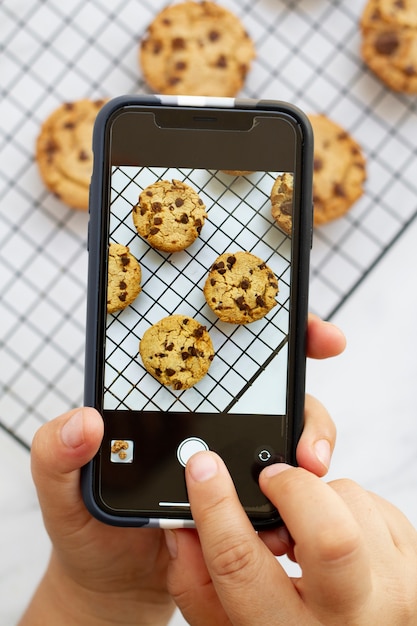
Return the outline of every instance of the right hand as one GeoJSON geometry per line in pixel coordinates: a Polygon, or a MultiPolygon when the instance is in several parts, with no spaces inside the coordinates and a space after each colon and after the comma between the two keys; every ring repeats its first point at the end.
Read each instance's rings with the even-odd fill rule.
{"type": "MultiPolygon", "coordinates": [[[[326,484],[305,469],[276,464],[264,469],[260,476],[260,485],[264,493],[278,508],[288,531],[287,551],[300,565],[303,575],[298,579],[290,578],[260,537],[254,531],[240,504],[232,481],[221,458],[209,451],[193,455],[187,465],[186,476],[191,508],[198,532],[184,530],[167,532],[167,542],[171,555],[171,566],[168,571],[169,589],[188,622],[194,626],[259,626],[267,624],[284,626],[417,626],[417,533],[403,515],[392,505],[347,479],[326,484]]],[[[280,529],[276,543],[282,552],[284,535],[280,529]]]]}

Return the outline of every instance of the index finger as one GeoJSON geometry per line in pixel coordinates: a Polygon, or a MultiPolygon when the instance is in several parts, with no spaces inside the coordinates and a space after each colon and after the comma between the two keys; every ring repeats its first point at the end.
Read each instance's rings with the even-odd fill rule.
{"type": "Polygon", "coordinates": [[[231,478],[223,461],[213,452],[201,452],[192,456],[186,467],[186,478],[191,509],[198,532],[206,564],[220,601],[232,623],[237,623],[241,626],[252,626],[257,623],[293,624],[293,618],[301,609],[301,601],[290,580],[275,558],[258,537],[240,503],[231,478]]]}
{"type": "Polygon", "coordinates": [[[346,338],[342,331],[335,325],[329,322],[324,321],[317,316],[310,313],[308,317],[307,336],[307,357],[318,359],[323,359],[336,356],[344,351],[346,344],[346,338]]]}

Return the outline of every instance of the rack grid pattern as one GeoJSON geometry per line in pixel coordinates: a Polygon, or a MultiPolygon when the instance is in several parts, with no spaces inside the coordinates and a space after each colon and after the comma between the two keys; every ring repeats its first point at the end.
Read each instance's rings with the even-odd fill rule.
{"type": "MultiPolygon", "coordinates": [[[[246,410],[253,405],[253,411],[261,400],[253,384],[273,360],[276,383],[286,387],[286,350],[281,359],[274,359],[286,345],[288,332],[291,265],[291,239],[276,226],[271,214],[269,195],[278,173],[256,172],[246,176],[234,176],[218,171],[189,169],[124,167],[113,169],[110,227],[110,240],[127,246],[140,263],[142,271],[142,291],[134,302],[124,310],[107,317],[104,409],[112,409],[232,412],[243,396],[246,410]],[[163,317],[174,314],[188,315],[206,326],[214,345],[215,357],[207,375],[194,388],[178,393],[161,385],[146,372],[138,355],[139,342],[145,331],[163,317]],[[276,275],[279,287],[276,306],[262,319],[246,325],[238,325],[221,322],[206,303],[203,290],[209,269],[221,253],[234,253],[241,249],[259,257],[276,275]],[[196,191],[206,207],[207,218],[198,239],[184,251],[167,254],[158,252],[136,233],[132,217],[132,207],[137,203],[139,194],[150,184],[162,180],[180,180],[196,191]]],[[[285,413],[284,393],[277,394],[281,400],[277,413],[285,413]]]]}
{"type": "MultiPolygon", "coordinates": [[[[85,97],[98,98],[148,91],[138,67],[138,44],[152,18],[166,4],[166,0],[75,0],[71,3],[49,0],[29,3],[24,0],[4,0],[0,4],[0,313],[1,324],[0,363],[0,425],[28,448],[35,430],[45,421],[82,402],[85,316],[87,214],[68,209],[43,188],[34,158],[34,146],[41,123],[60,103],[85,97]]],[[[360,58],[360,34],[358,24],[365,1],[318,0],[314,3],[289,0],[221,0],[221,4],[239,15],[254,42],[258,53],[241,96],[288,100],[309,113],[323,113],[346,128],[362,146],[368,162],[366,192],[345,217],[315,231],[311,262],[311,309],[329,320],[417,215],[416,141],[417,129],[416,99],[390,91],[365,67],[360,58]]]]}

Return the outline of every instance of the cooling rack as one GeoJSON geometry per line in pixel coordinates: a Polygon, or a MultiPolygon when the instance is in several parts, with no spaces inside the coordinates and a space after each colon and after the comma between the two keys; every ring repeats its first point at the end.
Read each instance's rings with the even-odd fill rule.
{"type": "MultiPolygon", "coordinates": [[[[43,422],[82,402],[85,316],[87,215],[69,209],[43,188],[34,158],[34,146],[41,123],[60,103],[84,97],[99,98],[147,91],[137,63],[138,44],[153,16],[166,4],[165,0],[74,0],[65,4],[57,0],[40,0],[34,4],[23,0],[0,1],[0,264],[1,375],[0,425],[27,448],[35,431],[43,422]]],[[[346,128],[362,146],[366,157],[368,177],[365,193],[345,217],[315,231],[311,267],[311,309],[329,320],[417,215],[416,141],[417,131],[416,98],[391,92],[364,66],[359,56],[360,40],[358,22],[365,3],[359,0],[220,0],[222,5],[238,14],[256,44],[257,55],[241,96],[288,100],[309,113],[323,113],[346,128]]]]}

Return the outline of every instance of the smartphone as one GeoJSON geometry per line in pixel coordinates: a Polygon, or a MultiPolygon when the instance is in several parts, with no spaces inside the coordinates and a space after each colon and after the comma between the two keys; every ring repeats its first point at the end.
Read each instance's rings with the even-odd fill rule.
{"type": "Polygon", "coordinates": [[[183,470],[192,453],[207,449],[216,451],[226,462],[245,511],[256,529],[272,527],[280,523],[279,513],[260,491],[257,478],[263,467],[278,460],[294,464],[296,447],[303,425],[309,266],[312,231],[313,136],[307,117],[296,107],[279,101],[161,96],[134,96],[111,99],[98,114],[93,135],[94,163],[90,194],[89,251],[85,380],[85,405],[97,408],[104,418],[104,437],[97,455],[82,471],[82,492],[89,511],[102,522],[123,526],[185,527],[193,525],[183,470]],[[109,308],[114,282],[113,251],[122,251],[117,270],[132,262],[136,269],[136,292],[130,294],[124,278],[115,280],[122,295],[119,308],[109,308]],[[190,243],[171,236],[179,224],[187,229],[192,218],[194,233],[190,243]],[[255,287],[255,306],[244,301],[255,280],[265,281],[265,267],[269,283],[255,287]],[[178,370],[188,375],[186,384],[174,375],[180,356],[185,362],[178,370]],[[278,208],[286,224],[273,214],[273,202],[286,199],[278,208]],[[246,292],[232,296],[232,306],[225,307],[232,287],[246,292]],[[138,223],[146,214],[151,221],[147,231],[138,223]],[[176,365],[164,367],[175,351],[176,365]],[[283,192],[281,183],[285,174],[290,183],[283,192]],[[162,223],[176,216],[161,235],[162,223]],[[175,199],[179,189],[190,195],[175,199]],[[194,324],[199,331],[183,335],[194,324]],[[204,346],[186,343],[204,339],[204,346]],[[189,210],[178,218],[177,208],[185,209],[189,210]],[[223,294],[214,291],[223,283],[223,294]],[[230,317],[220,315],[229,307],[230,317]],[[203,362],[192,380],[195,367],[203,362]],[[158,233],[159,243],[151,238],[158,233]]]}

